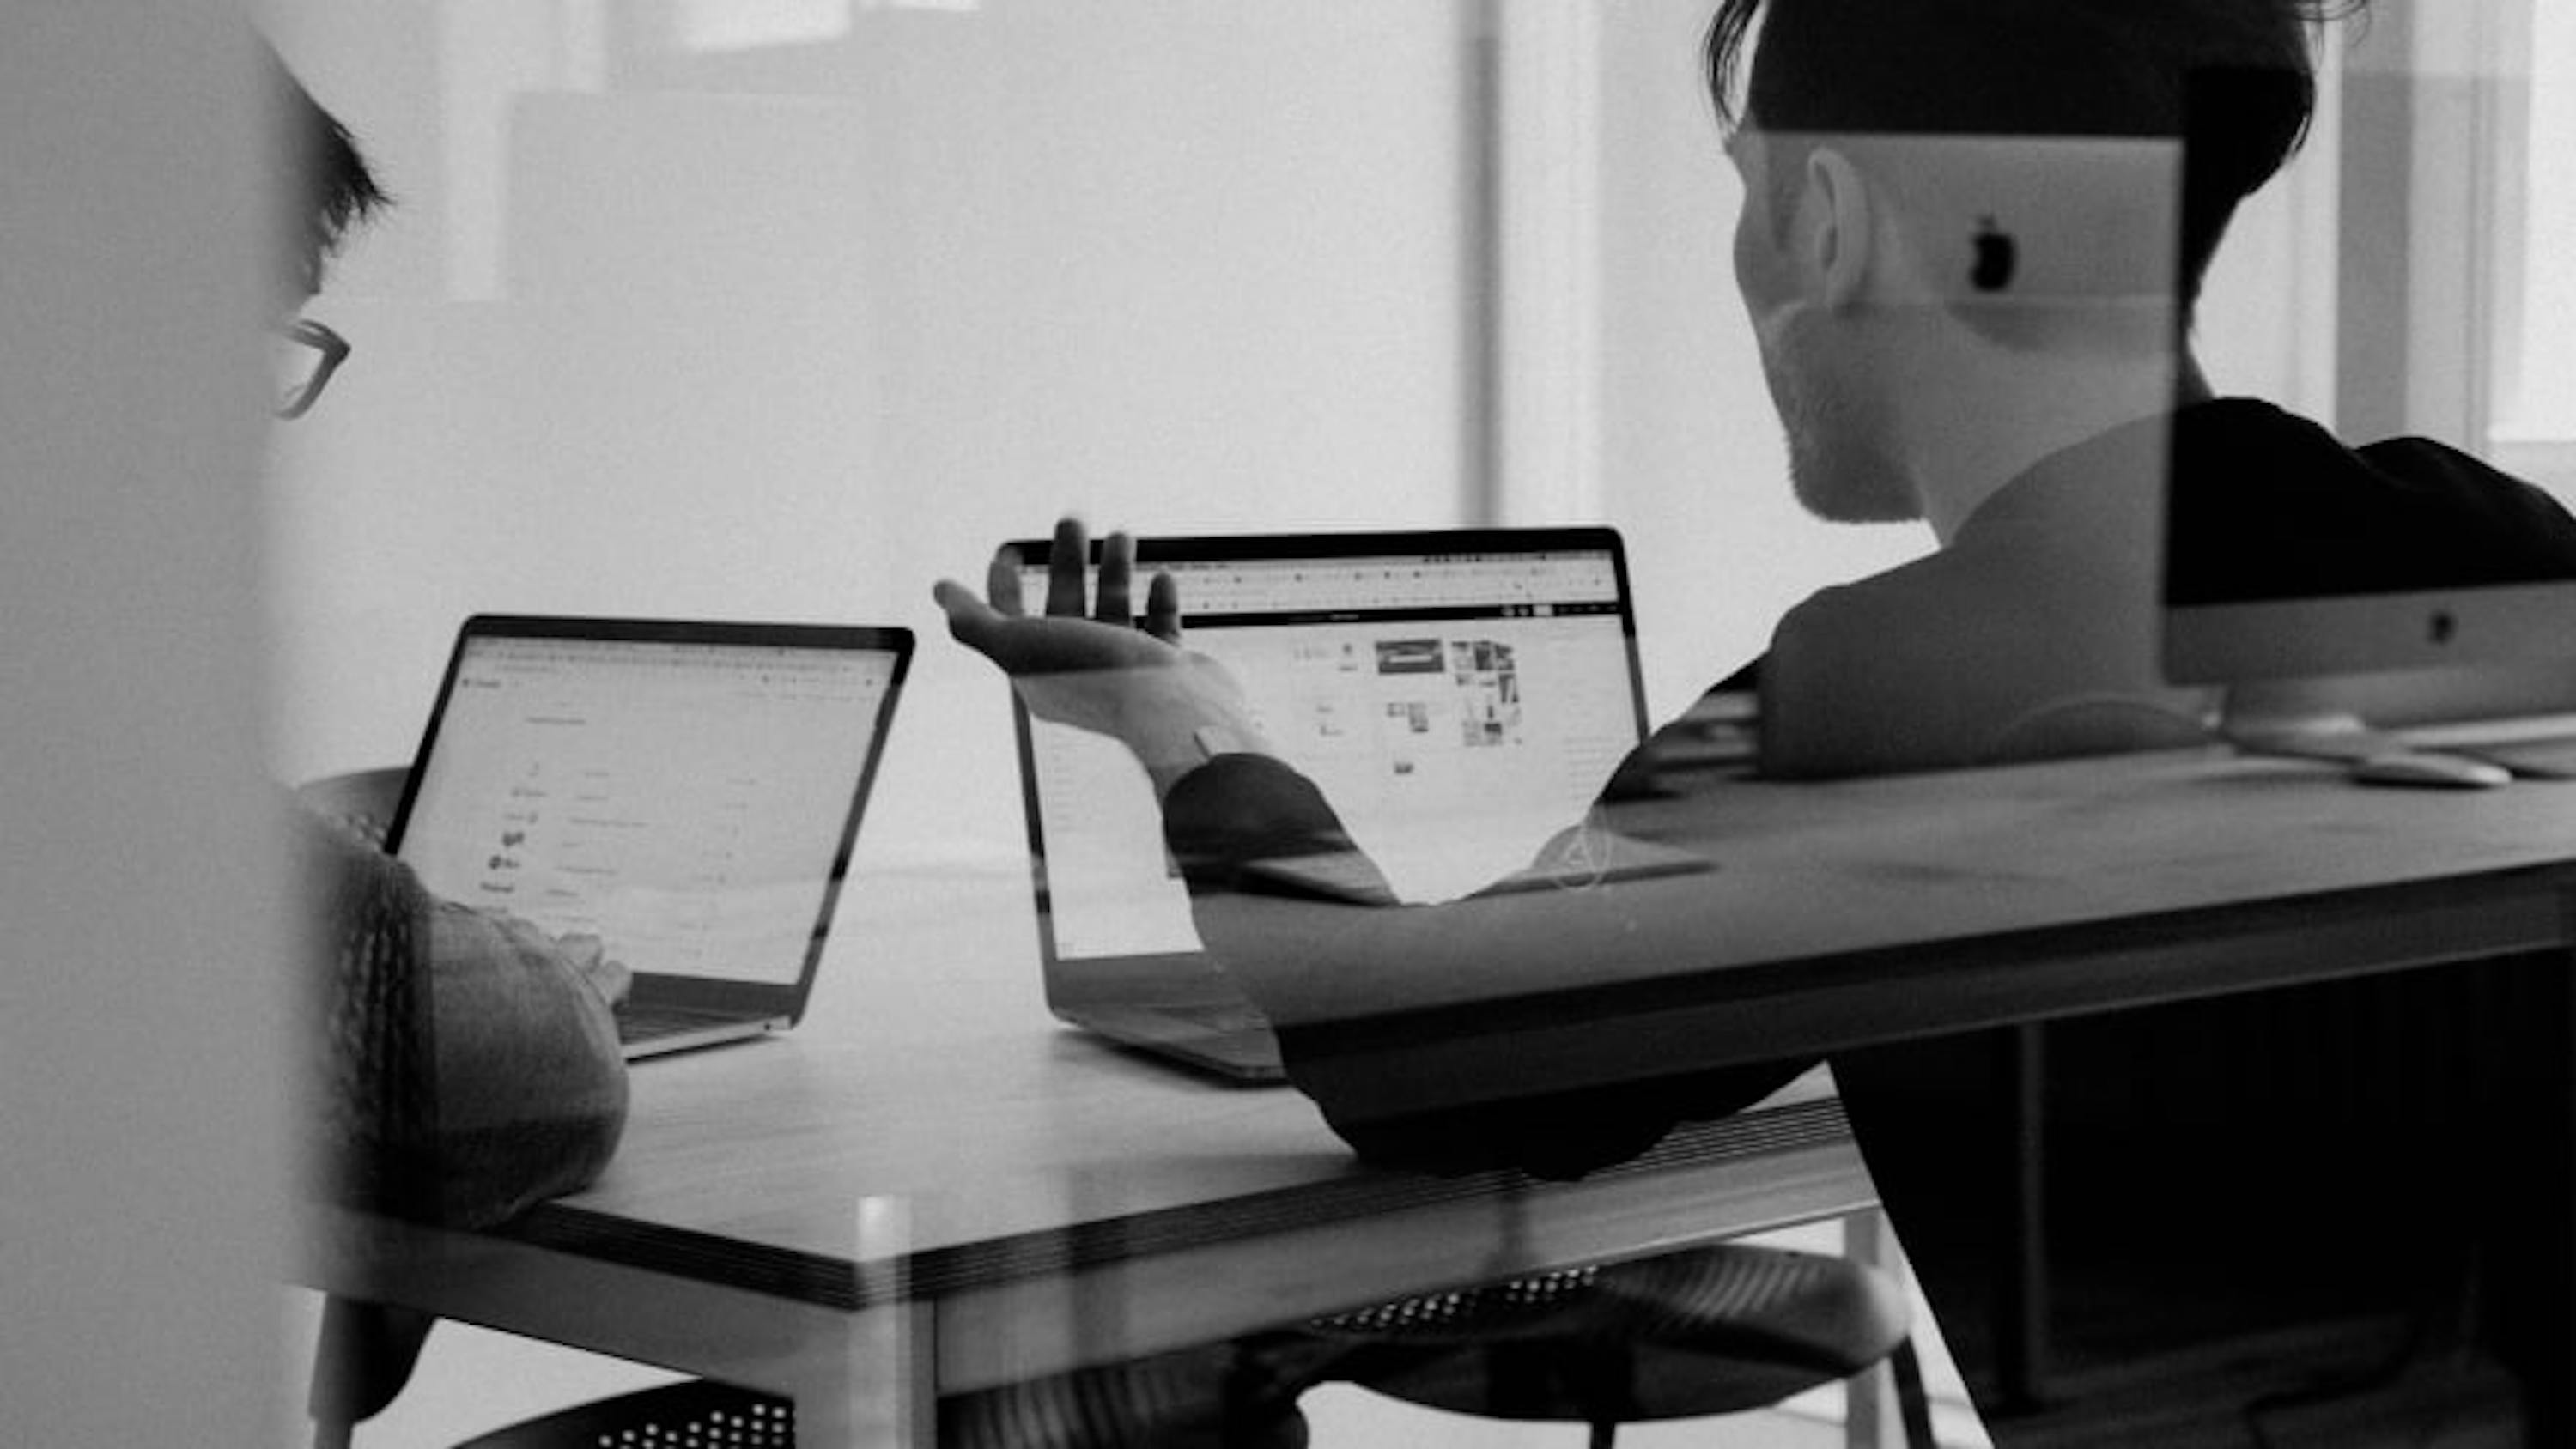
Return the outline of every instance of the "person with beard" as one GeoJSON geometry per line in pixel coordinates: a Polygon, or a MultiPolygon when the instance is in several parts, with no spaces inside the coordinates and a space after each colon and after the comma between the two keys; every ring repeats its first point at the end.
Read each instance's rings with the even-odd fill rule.
{"type": "MultiPolygon", "coordinates": [[[[2362,575],[2390,556],[2576,575],[2576,524],[2543,495],[2442,446],[2412,439],[2355,448],[2264,401],[2220,396],[2190,348],[2188,317],[2235,209],[2297,152],[2316,105],[2314,46],[2334,7],[2302,0],[1723,0],[1708,37],[1706,68],[1745,192],[1732,257],[1805,507],[1828,521],[1924,520],[1941,547],[1925,559],[1806,600],[1781,620],[1766,656],[1718,687],[1759,690],[1763,773],[1813,779],[2159,747],[2208,740],[2207,700],[2164,683],[2155,652],[2166,475],[2217,502],[2231,545],[2194,565],[2258,577],[2291,564],[2281,540],[2301,539],[2362,575]],[[2188,127],[2177,281],[2158,308],[2079,306],[2020,316],[1926,285],[1918,219],[1941,211],[1940,138],[2178,138],[2188,127]],[[2225,77],[2217,107],[2194,106],[2194,85],[2225,77]]],[[[1266,858],[1353,850],[1333,805],[1265,740],[1224,669],[1182,647],[1173,581],[1152,578],[1137,619],[1132,540],[1111,534],[1094,585],[1083,528],[1059,525],[1043,613],[1023,605],[1015,557],[996,557],[982,593],[950,580],[934,590],[955,637],[1004,668],[1033,712],[1119,739],[1145,768],[1203,938],[1276,1021],[1288,1072],[1363,1159],[1444,1174],[1502,1167],[1569,1177],[1635,1156],[1678,1123],[1741,1111],[1813,1064],[1786,1062],[1547,1092],[1499,1081],[1476,1107],[1393,1116],[1301,1067],[1300,1021],[1367,1015],[1367,978],[1318,979],[1278,912],[1254,909],[1266,858]]],[[[2134,1013],[2098,1025],[2049,1080],[2052,1205],[2077,1266],[2147,1264],[2130,1348],[2189,1345],[2222,1326],[2193,1301],[2214,1278],[2305,1312],[2300,1286],[2372,1250],[2364,1294],[2446,1293],[2451,1264],[2387,1251],[2440,1238],[2448,1183],[2442,1168],[2372,1155],[2401,1125],[2296,1071],[2259,1070],[2346,998],[2315,992],[2134,1013]],[[2189,1212],[2189,1185],[2224,1181],[2229,1214],[2189,1212]],[[2225,1083],[2311,1084],[2252,1102],[2225,1083]],[[2335,1232],[2313,1232],[2317,1203],[2333,1204],[2335,1232]]],[[[1990,1416],[2012,1411],[1983,1319],[2014,1255],[1999,1061],[2014,1048],[1991,1035],[1839,1055],[1834,1072],[1875,1183],[1990,1416]]],[[[2367,1002],[2395,1081],[2438,1049],[2424,1034],[2466,1029],[2442,983],[2406,983],[2367,1002]]],[[[1415,935],[1475,932],[1474,898],[1395,910],[1415,935]]],[[[2467,1107],[2434,1091],[2406,1101],[2407,1129],[2450,1122],[2467,1107]]],[[[1614,775],[1605,802],[1646,776],[1677,723],[1614,775]]],[[[1396,908],[1391,891],[1362,885],[1349,901],[1396,908]]]]}

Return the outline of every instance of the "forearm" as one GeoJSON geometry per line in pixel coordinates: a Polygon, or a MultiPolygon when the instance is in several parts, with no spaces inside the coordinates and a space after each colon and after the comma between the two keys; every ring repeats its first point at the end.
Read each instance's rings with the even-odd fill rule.
{"type": "Polygon", "coordinates": [[[1394,1006],[1422,983],[1463,980],[1504,956],[1539,952],[1570,960],[1574,942],[1608,945],[1636,937],[1618,894],[1600,891],[1474,899],[1433,906],[1401,906],[1382,881],[1326,899],[1288,899],[1260,865],[1275,858],[1354,850],[1339,819],[1316,787],[1278,761],[1227,757],[1182,777],[1166,799],[1167,845],[1189,882],[1200,937],[1275,1023],[1289,1076],[1360,1156],[1381,1164],[1448,1174],[1511,1167],[1550,1177],[1573,1177],[1633,1157],[1682,1121],[1727,1115],[1765,1097],[1798,1074],[1799,1063],[1659,1071],[1652,1062],[1619,1061],[1560,1083],[1513,1071],[1488,1082],[1447,1083],[1447,1100],[1430,1107],[1394,1106],[1384,1085],[1404,1075],[1410,1042],[1396,1041],[1354,1052],[1350,1026],[1394,1006]]]}
{"type": "MultiPolygon", "coordinates": [[[[1164,792],[1165,841],[1196,901],[1239,890],[1263,888],[1253,877],[1265,862],[1343,854],[1365,861],[1322,791],[1286,763],[1267,755],[1225,754],[1176,775],[1164,792]]],[[[1398,898],[1371,866],[1346,896],[1355,905],[1395,905],[1398,898]]]]}
{"type": "Polygon", "coordinates": [[[628,1090],[608,1003],[559,948],[524,923],[508,923],[435,901],[407,869],[354,839],[307,819],[304,832],[311,937],[305,977],[313,1004],[309,1120],[312,1164],[325,1195],[374,1210],[472,1225],[494,1222],[593,1179],[613,1152],[623,1124],[628,1090]]]}
{"type": "Polygon", "coordinates": [[[591,1182],[606,1167],[622,1132],[628,1104],[628,1083],[610,1005],[552,943],[531,928],[444,903],[430,906],[431,977],[435,1014],[437,1091],[445,1216],[456,1221],[496,1221],[591,1182]]]}

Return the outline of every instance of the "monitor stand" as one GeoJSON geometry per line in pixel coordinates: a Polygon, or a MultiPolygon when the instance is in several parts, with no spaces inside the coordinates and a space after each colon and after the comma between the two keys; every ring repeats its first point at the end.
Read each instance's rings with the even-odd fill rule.
{"type": "Polygon", "coordinates": [[[2461,674],[2247,682],[2227,687],[2217,733],[2241,752],[2342,763],[2360,778],[2397,783],[2492,783],[2492,766],[2529,778],[2568,778],[2567,746],[2576,724],[2565,712],[2565,684],[2551,677],[2538,690],[2526,679],[2499,689],[2493,676],[2461,674]],[[2519,714],[2533,727],[2498,732],[2496,725],[2519,714]],[[2390,724],[2407,726],[2407,734],[2396,733],[2390,724]]]}
{"type": "Polygon", "coordinates": [[[2354,762],[2406,748],[2404,740],[2369,723],[2333,680],[2249,682],[2229,686],[2224,692],[2218,732],[2230,744],[2247,753],[2354,762]]]}

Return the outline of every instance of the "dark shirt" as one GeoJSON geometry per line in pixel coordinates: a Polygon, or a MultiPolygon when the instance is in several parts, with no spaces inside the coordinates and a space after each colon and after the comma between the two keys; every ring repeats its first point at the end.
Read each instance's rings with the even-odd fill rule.
{"type": "MultiPolygon", "coordinates": [[[[2483,556],[2519,574],[2543,565],[2576,577],[2576,523],[2537,492],[2440,445],[2411,439],[2349,451],[2314,426],[2261,402],[2226,400],[2122,428],[2045,460],[1994,494],[1940,554],[1806,601],[1785,620],[1761,669],[1764,770],[1799,775],[1843,775],[2166,746],[2205,738],[2206,700],[2163,684],[2157,657],[2159,489],[2169,435],[2210,530],[2246,543],[2210,554],[2209,569],[2257,573],[2285,552],[2304,559],[2300,576],[2354,580],[2408,558],[2407,541],[2437,537],[2446,578],[2483,556]]],[[[1286,929],[1242,903],[1274,887],[1246,868],[1264,858],[1355,849],[1329,801],[1291,767],[1270,757],[1225,756],[1181,778],[1164,802],[1167,845],[1190,885],[1201,935],[1278,1021],[1287,1072],[1362,1157],[1443,1172],[1510,1166],[1562,1177],[1632,1156],[1679,1122],[1735,1112],[1781,1086],[1810,1062],[1693,1072],[1559,1091],[1501,1082],[1475,1107],[1398,1118],[1311,1062],[1312,1023],[1366,1016],[1370,987],[1363,971],[1332,977],[1300,950],[1296,930],[1344,934],[1311,910],[1286,929]]],[[[1460,909],[1420,904],[1385,942],[1477,929],[1460,909]]],[[[1350,909],[1399,906],[1383,883],[1346,893],[1350,909]]],[[[1652,741],[1613,778],[1651,775],[1652,741]]]]}
{"type": "Polygon", "coordinates": [[[2576,577],[2576,522],[2548,494],[2441,443],[2405,437],[2347,450],[2325,429],[2256,401],[2226,401],[2194,409],[2175,432],[2173,517],[2168,580],[2172,603],[2198,605],[2550,581],[2576,577]]]}
{"type": "MultiPolygon", "coordinates": [[[[2514,1264],[2535,1244],[2563,1244],[2564,1226],[2527,1183],[2528,1143],[2562,1141],[2569,988],[2563,959],[2543,957],[2262,993],[1839,1053],[1832,1071],[1872,1178],[1956,1360],[1998,1434],[2012,1424],[2006,1352],[2025,1320],[2001,1287],[2044,1262],[2049,1350],[2060,1368],[2200,1351],[2222,1337],[2272,1333],[2284,1357],[2268,1369],[2299,1383],[2355,1371],[2324,1337],[2280,1337],[2282,1330],[2370,1313],[2438,1327],[2463,1322],[2462,1263],[2514,1264]]],[[[1720,688],[1759,683],[1764,770],[1818,777],[2152,747],[2203,739],[2208,700],[2165,686],[2158,670],[2157,489],[2166,424],[2151,421],[2067,450],[1997,492],[1938,555],[1808,600],[1783,621],[1767,657],[1720,688]]],[[[1791,1080],[1808,1062],[1664,1073],[1630,1062],[1630,1081],[1554,1089],[1531,1069],[1448,1094],[1474,1106],[1395,1116],[1312,1045],[1310,1023],[1365,1013],[1369,972],[1496,918],[1453,906],[1401,906],[1384,890],[1357,893],[1342,915],[1402,921],[1402,929],[1323,925],[1327,946],[1249,905],[1265,885],[1244,867],[1267,853],[1349,848],[1328,802],[1285,764],[1228,756],[1180,780],[1166,801],[1167,843],[1190,882],[1201,933],[1258,1000],[1277,989],[1287,1070],[1363,1159],[1444,1173],[1500,1168],[1571,1177],[1641,1153],[1678,1123],[1738,1112],[1791,1080]]],[[[2178,413],[2172,432],[2196,545],[2176,555],[2180,599],[2576,576],[2576,524],[2544,496],[2443,446],[2410,439],[2349,451],[2312,425],[2257,402],[2215,402],[2178,413]]],[[[2564,1306],[2534,1302],[2514,1270],[2485,1278],[2507,1344],[2564,1306]]],[[[1653,740],[1615,774],[1609,796],[1654,776],[1653,740]]],[[[2565,1364],[2543,1337],[2531,1355],[2534,1383],[2554,1382],[2565,1364]]]]}

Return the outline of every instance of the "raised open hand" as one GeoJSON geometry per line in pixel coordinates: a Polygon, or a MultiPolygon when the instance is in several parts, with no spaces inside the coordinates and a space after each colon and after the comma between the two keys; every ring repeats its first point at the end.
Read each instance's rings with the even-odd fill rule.
{"type": "Polygon", "coordinates": [[[1049,581],[1043,616],[1029,616],[1023,603],[1022,560],[1010,546],[998,550],[988,567],[984,596],[952,580],[942,580],[933,595],[947,615],[952,636],[985,654],[1015,679],[1103,670],[1168,667],[1178,663],[1181,630],[1177,589],[1168,575],[1157,575],[1148,586],[1147,613],[1140,626],[1133,609],[1134,541],[1125,532],[1112,533],[1103,542],[1096,601],[1090,602],[1088,544],[1083,524],[1071,517],[1058,523],[1049,557],[1049,581]]]}
{"type": "Polygon", "coordinates": [[[1219,663],[1182,648],[1179,591],[1168,574],[1150,580],[1141,623],[1134,610],[1135,544],[1123,531],[1103,539],[1096,588],[1092,582],[1087,533],[1077,519],[1060,521],[1051,544],[1045,613],[1032,616],[1024,606],[1019,555],[1006,546],[993,557],[983,597],[954,580],[941,580],[933,590],[954,637],[1003,668],[1032,714],[1121,740],[1139,760],[1160,792],[1207,753],[1205,730],[1221,731],[1229,749],[1259,748],[1240,688],[1219,663]]]}

